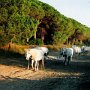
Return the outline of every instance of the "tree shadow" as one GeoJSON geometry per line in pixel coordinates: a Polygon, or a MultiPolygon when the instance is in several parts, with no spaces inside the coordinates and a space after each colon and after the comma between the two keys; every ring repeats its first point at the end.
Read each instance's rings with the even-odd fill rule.
{"type": "Polygon", "coordinates": [[[73,73],[78,73],[86,75],[88,75],[89,77],[90,73],[90,69],[89,71],[90,65],[90,61],[88,61],[88,62],[84,60],[85,61],[76,60],[72,60],[70,64],[70,65],[65,66],[63,62],[64,61],[59,59],[59,60],[54,59],[52,60],[46,60],[45,63],[45,68],[46,70],[50,70],[58,72],[69,73],[70,74],[71,73],[75,74],[73,73]]]}
{"type": "Polygon", "coordinates": [[[90,82],[88,83],[84,89],[79,89],[83,87],[82,85],[82,87],[78,87],[78,85],[83,84],[81,83],[82,79],[80,78],[63,77],[59,78],[61,77],[54,78],[56,77],[52,78],[46,78],[37,80],[23,79],[17,78],[13,78],[1,76],[2,78],[2,80],[0,80],[0,90],[90,90],[86,87],[90,87],[90,82]]]}
{"type": "Polygon", "coordinates": [[[0,64],[9,66],[13,66],[26,67],[27,66],[27,62],[25,58],[25,55],[21,54],[11,51],[0,50],[0,64]]]}

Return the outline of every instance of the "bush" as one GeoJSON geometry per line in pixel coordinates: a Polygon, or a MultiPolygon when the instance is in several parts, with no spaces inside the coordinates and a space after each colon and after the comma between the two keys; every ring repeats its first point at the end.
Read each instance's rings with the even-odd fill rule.
{"type": "Polygon", "coordinates": [[[43,44],[41,39],[34,39],[30,41],[29,44],[32,45],[42,45],[43,44]]]}

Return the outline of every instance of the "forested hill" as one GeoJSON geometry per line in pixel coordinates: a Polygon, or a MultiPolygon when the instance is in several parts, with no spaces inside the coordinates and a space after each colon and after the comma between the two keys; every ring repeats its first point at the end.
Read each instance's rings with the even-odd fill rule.
{"type": "Polygon", "coordinates": [[[81,44],[85,43],[85,42],[90,40],[90,28],[86,27],[88,26],[83,25],[75,20],[67,17],[61,14],[51,6],[45,3],[43,3],[37,0],[0,0],[0,46],[4,45],[10,42],[12,43],[23,44],[57,44],[57,45],[62,43],[69,44],[81,44]]]}

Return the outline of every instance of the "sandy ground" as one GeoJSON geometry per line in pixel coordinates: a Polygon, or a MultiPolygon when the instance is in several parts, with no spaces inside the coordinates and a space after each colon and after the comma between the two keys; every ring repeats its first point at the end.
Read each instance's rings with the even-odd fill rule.
{"type": "Polygon", "coordinates": [[[90,53],[83,54],[79,56],[77,55],[73,57],[73,60],[72,60],[70,65],[68,66],[64,66],[63,61],[63,57],[58,57],[58,52],[53,51],[51,52],[50,52],[49,56],[50,57],[45,60],[45,69],[41,70],[40,68],[40,70],[36,72],[34,71],[30,68],[30,70],[27,69],[27,61],[23,58],[0,58],[0,90],[90,90],[90,53]]]}

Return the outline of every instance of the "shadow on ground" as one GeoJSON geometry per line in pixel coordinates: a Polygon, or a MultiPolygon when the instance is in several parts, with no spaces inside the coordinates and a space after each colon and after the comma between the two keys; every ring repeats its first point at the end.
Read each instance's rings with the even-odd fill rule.
{"type": "Polygon", "coordinates": [[[29,80],[25,79],[13,78],[1,76],[2,78],[2,80],[0,80],[0,90],[89,90],[90,88],[90,81],[86,81],[85,83],[85,81],[82,83],[79,82],[82,81],[82,79],[80,78],[73,78],[69,77],[57,78],[48,78],[40,80],[29,80]]]}

